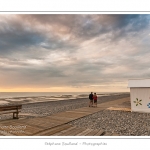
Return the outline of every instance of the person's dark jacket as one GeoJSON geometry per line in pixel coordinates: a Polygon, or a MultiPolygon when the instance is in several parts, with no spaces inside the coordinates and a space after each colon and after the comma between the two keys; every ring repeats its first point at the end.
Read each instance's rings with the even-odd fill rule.
{"type": "Polygon", "coordinates": [[[89,99],[92,100],[93,100],[93,94],[89,94],[89,99]]]}

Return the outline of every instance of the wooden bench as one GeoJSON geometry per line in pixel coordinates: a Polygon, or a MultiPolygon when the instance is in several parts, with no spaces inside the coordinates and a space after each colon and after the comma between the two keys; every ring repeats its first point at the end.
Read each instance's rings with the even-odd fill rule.
{"type": "Polygon", "coordinates": [[[13,113],[13,119],[19,119],[18,115],[21,110],[22,106],[23,105],[13,105],[11,106],[0,106],[0,115],[3,114],[13,113]]]}

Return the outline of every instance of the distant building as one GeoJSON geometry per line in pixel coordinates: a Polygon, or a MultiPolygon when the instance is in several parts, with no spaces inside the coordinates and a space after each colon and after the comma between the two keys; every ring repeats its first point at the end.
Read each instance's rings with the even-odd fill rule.
{"type": "Polygon", "coordinates": [[[128,83],[128,87],[130,87],[130,93],[131,107],[131,111],[142,112],[150,112],[150,79],[130,79],[128,83]]]}

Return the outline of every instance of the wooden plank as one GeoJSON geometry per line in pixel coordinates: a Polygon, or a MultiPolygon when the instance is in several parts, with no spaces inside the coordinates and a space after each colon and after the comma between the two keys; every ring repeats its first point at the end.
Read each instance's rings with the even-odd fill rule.
{"type": "Polygon", "coordinates": [[[40,116],[40,118],[26,119],[18,121],[19,123],[28,125],[38,127],[43,128],[43,129],[55,126],[60,124],[62,122],[55,120],[54,122],[52,119],[52,121],[46,118],[41,118],[40,116]]]}
{"type": "Polygon", "coordinates": [[[75,135],[77,136],[84,136],[93,130],[89,129],[85,129],[84,131],[78,134],[75,135]]]}
{"type": "Polygon", "coordinates": [[[86,115],[86,114],[72,113],[66,112],[62,114],[57,115],[59,114],[55,115],[54,116],[64,117],[69,118],[78,118],[86,115]]]}
{"type": "Polygon", "coordinates": [[[27,125],[36,126],[44,129],[47,128],[55,126],[60,124],[62,122],[58,121],[53,121],[48,119],[44,119],[36,120],[38,119],[34,120],[30,119],[31,120],[28,120],[24,123],[27,125]]]}
{"type": "Polygon", "coordinates": [[[4,108],[4,109],[7,108],[5,109],[9,108],[13,108],[11,109],[16,108],[22,108],[22,105],[11,105],[9,106],[0,106],[0,110],[4,108]]]}
{"type": "Polygon", "coordinates": [[[110,136],[121,136],[119,134],[115,133],[114,133],[110,136]]]}
{"type": "Polygon", "coordinates": [[[85,135],[87,136],[91,136],[95,135],[98,131],[97,130],[93,130],[87,134],[85,135]]]}
{"type": "MultiPolygon", "coordinates": [[[[88,108],[90,107],[82,107],[84,108],[75,109],[82,112],[88,112],[95,111],[97,107],[96,108],[92,107],[88,108]]],[[[75,111],[75,110],[74,109],[74,111],[75,111]]]]}
{"type": "MultiPolygon", "coordinates": [[[[73,136],[77,134],[82,132],[83,130],[83,128],[79,128],[75,127],[70,130],[68,130],[68,131],[61,134],[59,135],[62,136],[73,136]]],[[[85,130],[85,129],[84,128],[84,130],[85,130]]]]}
{"type": "Polygon", "coordinates": [[[76,129],[75,125],[74,127],[69,127],[71,128],[65,129],[64,131],[60,131],[62,132],[58,135],[61,136],[65,136],[69,134],[69,133],[74,131],[76,129]]]}
{"type": "MultiPolygon", "coordinates": [[[[65,117],[53,116],[48,116],[44,119],[55,121],[59,121],[59,122],[63,121],[65,117]]],[[[67,119],[67,118],[66,117],[66,119],[67,119]]]]}
{"type": "Polygon", "coordinates": [[[68,118],[64,116],[52,116],[49,118],[53,117],[51,118],[56,118],[62,121],[63,122],[68,122],[72,120],[71,118],[68,118]]]}
{"type": "Polygon", "coordinates": [[[59,117],[61,116],[48,116],[47,119],[52,120],[59,120],[61,122],[67,122],[71,120],[71,119],[64,116],[59,117]]]}
{"type": "Polygon", "coordinates": [[[10,134],[10,133],[6,131],[0,130],[0,137],[1,135],[6,136],[16,136],[14,134],[10,134]]]}
{"type": "Polygon", "coordinates": [[[111,136],[113,134],[111,133],[107,132],[102,136],[111,136]]]}
{"type": "Polygon", "coordinates": [[[59,126],[45,130],[34,134],[32,134],[38,136],[47,135],[52,135],[63,130],[67,129],[71,127],[71,125],[65,124],[60,126],[59,126]]]}
{"type": "Polygon", "coordinates": [[[100,130],[93,136],[100,136],[104,134],[106,132],[104,130],[100,130]]]}
{"type": "Polygon", "coordinates": [[[37,131],[36,132],[40,130],[37,130],[34,128],[30,129],[30,133],[29,130],[29,129],[22,130],[20,129],[21,130],[17,129],[19,130],[9,129],[1,130],[1,133],[3,133],[4,131],[5,135],[10,135],[8,134],[20,136],[21,135],[25,135],[23,136],[30,135],[32,130],[33,133],[35,130],[37,131]]]}
{"type": "Polygon", "coordinates": [[[84,128],[76,128],[78,129],[74,130],[75,131],[71,133],[70,136],[75,136],[80,133],[84,131],[86,129],[84,128]]]}
{"type": "Polygon", "coordinates": [[[86,114],[90,113],[89,110],[85,111],[81,109],[80,110],[76,109],[75,110],[69,111],[66,112],[73,113],[81,113],[86,114]]]}
{"type": "Polygon", "coordinates": [[[26,125],[28,124],[23,124],[16,122],[10,122],[12,123],[6,122],[8,123],[1,123],[0,126],[3,127],[3,132],[5,129],[6,132],[16,135],[30,135],[39,131],[43,129],[34,126],[26,125]]]}
{"type": "Polygon", "coordinates": [[[54,134],[51,135],[55,136],[59,136],[63,133],[64,133],[68,132],[66,131],[73,130],[71,129],[76,127],[70,127],[70,128],[63,130],[54,134]]]}

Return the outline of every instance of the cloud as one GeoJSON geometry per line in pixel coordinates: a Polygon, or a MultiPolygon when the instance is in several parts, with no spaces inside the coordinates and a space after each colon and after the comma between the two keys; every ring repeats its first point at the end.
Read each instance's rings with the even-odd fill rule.
{"type": "Polygon", "coordinates": [[[54,32],[50,30],[49,30],[47,34],[47,30],[44,29],[44,23],[42,29],[41,27],[40,29],[38,24],[31,24],[32,23],[28,21],[30,20],[25,20],[24,18],[17,16],[16,17],[12,16],[7,16],[9,17],[2,17],[0,24],[1,24],[0,33],[1,37],[0,38],[0,51],[1,55],[7,55],[11,53],[12,54],[17,52],[18,53],[25,51],[30,53],[30,49],[38,49],[43,48],[48,50],[67,49],[72,49],[76,46],[71,43],[65,42],[66,41],[62,39],[54,32]],[[10,18],[12,17],[15,19],[14,20],[10,18]]]}
{"type": "MultiPolygon", "coordinates": [[[[10,87],[42,87],[48,88],[57,86],[58,87],[68,86],[69,87],[89,87],[93,85],[107,85],[112,87],[112,84],[125,87],[125,86],[129,78],[144,78],[149,77],[150,73],[149,63],[150,63],[148,56],[150,55],[149,46],[150,48],[149,35],[149,15],[136,15],[132,14],[120,15],[101,15],[94,14],[72,15],[62,14],[60,15],[44,14],[42,15],[0,15],[0,74],[1,86],[5,88],[10,87]]],[[[100,86],[94,86],[95,88],[100,86]]]]}

